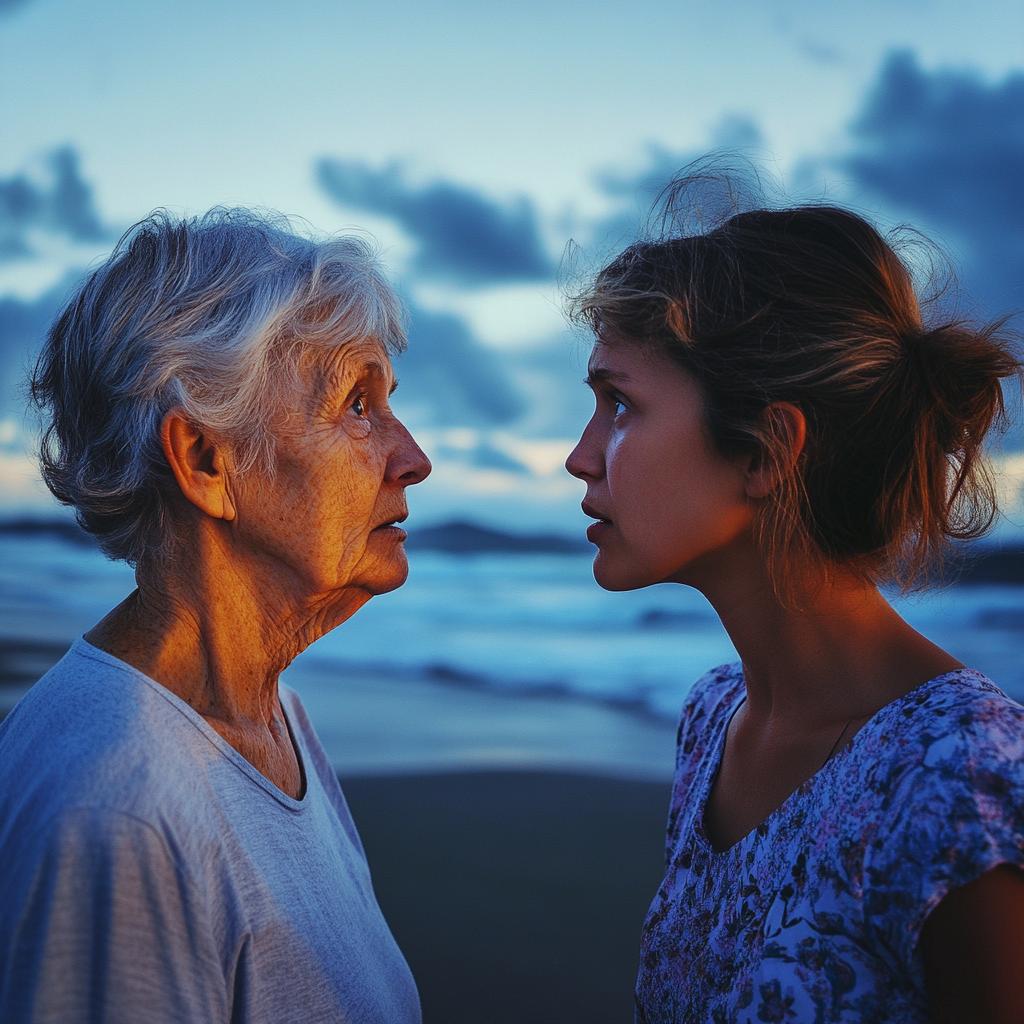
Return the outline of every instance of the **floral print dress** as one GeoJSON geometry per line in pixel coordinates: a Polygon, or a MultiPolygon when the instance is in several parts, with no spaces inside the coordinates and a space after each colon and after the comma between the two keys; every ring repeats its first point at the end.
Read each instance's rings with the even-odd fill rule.
{"type": "Polygon", "coordinates": [[[644,923],[636,998],[638,1024],[753,1024],[757,1022],[927,1022],[927,1004],[918,938],[927,915],[948,892],[1004,862],[1024,866],[1024,710],[978,672],[966,668],[940,676],[884,707],[843,748],[751,833],[724,852],[715,852],[703,830],[703,810],[720,762],[728,722],[745,697],[742,667],[734,664],[711,671],[696,684],[684,707],[678,735],[676,776],[667,829],[667,872],[644,923]]]}

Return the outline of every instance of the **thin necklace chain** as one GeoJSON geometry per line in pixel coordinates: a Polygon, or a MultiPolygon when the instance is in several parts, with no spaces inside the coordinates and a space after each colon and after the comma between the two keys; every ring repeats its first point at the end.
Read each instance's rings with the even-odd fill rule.
{"type": "Polygon", "coordinates": [[[851,718],[844,726],[823,763],[822,767],[831,760],[839,748],[840,744],[853,722],[855,718],[851,718]]]}

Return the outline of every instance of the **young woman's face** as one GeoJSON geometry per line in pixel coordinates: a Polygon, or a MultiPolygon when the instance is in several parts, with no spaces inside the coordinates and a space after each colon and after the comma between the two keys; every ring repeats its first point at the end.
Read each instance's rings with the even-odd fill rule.
{"type": "Polygon", "coordinates": [[[726,459],[715,451],[705,429],[702,393],[694,379],[670,360],[634,345],[606,341],[597,342],[589,363],[588,383],[596,397],[596,409],[579,442],[565,463],[569,472],[588,484],[582,510],[597,520],[586,532],[598,549],[593,571],[598,584],[609,590],[630,590],[665,581],[691,582],[714,563],[716,555],[750,534],[754,512],[746,490],[749,459],[726,459]]]}

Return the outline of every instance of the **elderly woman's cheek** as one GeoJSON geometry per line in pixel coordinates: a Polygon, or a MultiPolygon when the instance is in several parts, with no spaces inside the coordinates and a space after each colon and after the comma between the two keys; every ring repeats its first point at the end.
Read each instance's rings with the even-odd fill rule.
{"type": "Polygon", "coordinates": [[[368,418],[357,416],[353,414],[348,414],[342,420],[342,426],[344,431],[347,436],[354,440],[363,440],[369,438],[372,433],[372,424],[368,418]]]}

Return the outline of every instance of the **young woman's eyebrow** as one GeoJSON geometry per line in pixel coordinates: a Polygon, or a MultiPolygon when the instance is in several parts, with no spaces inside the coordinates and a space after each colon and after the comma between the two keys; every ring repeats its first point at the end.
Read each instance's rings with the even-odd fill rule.
{"type": "Polygon", "coordinates": [[[590,386],[603,384],[626,383],[632,383],[633,379],[626,373],[605,368],[598,367],[588,372],[588,374],[584,379],[584,383],[590,386]]]}

